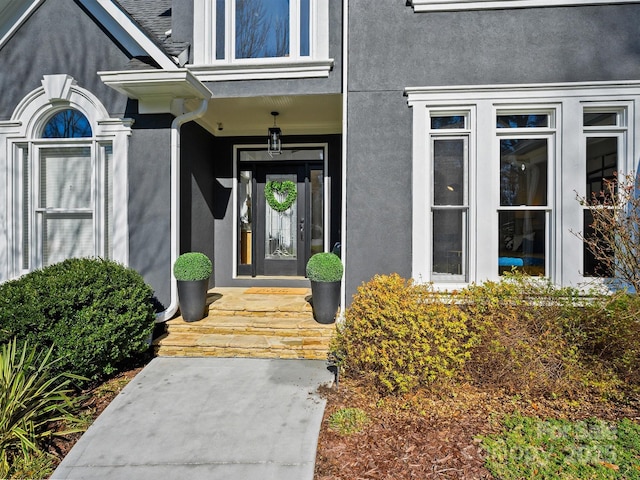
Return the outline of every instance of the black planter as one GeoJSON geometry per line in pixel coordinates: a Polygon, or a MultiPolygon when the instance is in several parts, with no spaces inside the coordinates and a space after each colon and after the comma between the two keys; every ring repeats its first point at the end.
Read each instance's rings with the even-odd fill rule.
{"type": "Polygon", "coordinates": [[[177,281],[178,288],[179,306],[181,314],[184,320],[190,322],[200,320],[205,316],[206,299],[207,295],[209,279],[195,281],[177,281]]]}
{"type": "Polygon", "coordinates": [[[340,303],[341,281],[331,282],[319,282],[311,281],[312,295],[312,303],[314,319],[319,323],[324,324],[329,324],[334,322],[340,303]]]}

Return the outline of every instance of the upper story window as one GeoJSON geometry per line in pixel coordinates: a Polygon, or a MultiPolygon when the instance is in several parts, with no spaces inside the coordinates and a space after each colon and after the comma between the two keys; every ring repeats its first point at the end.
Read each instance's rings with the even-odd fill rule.
{"type": "Polygon", "coordinates": [[[409,0],[408,4],[412,6],[416,12],[442,11],[465,10],[505,9],[520,8],[550,7],[591,5],[604,4],[638,3],[638,0],[589,0],[588,2],[584,0],[409,0]]]}
{"type": "Polygon", "coordinates": [[[333,64],[328,53],[328,39],[329,35],[328,14],[329,0],[200,0],[195,3],[194,38],[194,65],[192,69],[200,79],[204,81],[273,78],[295,78],[327,76],[333,64]]]}

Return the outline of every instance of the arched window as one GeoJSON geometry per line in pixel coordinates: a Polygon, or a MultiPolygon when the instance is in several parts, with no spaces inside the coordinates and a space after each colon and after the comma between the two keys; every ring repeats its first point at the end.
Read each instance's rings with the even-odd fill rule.
{"type": "Polygon", "coordinates": [[[86,116],[74,109],[65,109],[53,115],[46,123],[43,130],[42,138],[77,138],[92,137],[92,132],[90,124],[86,116]]]}
{"type": "Polygon", "coordinates": [[[13,152],[8,159],[0,158],[0,172],[10,172],[5,184],[11,195],[0,197],[0,251],[7,252],[7,263],[0,257],[0,281],[73,257],[92,257],[111,258],[126,264],[128,260],[127,192],[127,154],[131,121],[110,118],[100,101],[89,92],[78,87],[74,79],[67,75],[44,76],[42,87],[27,95],[17,107],[10,121],[0,122],[0,151],[13,152]]]}

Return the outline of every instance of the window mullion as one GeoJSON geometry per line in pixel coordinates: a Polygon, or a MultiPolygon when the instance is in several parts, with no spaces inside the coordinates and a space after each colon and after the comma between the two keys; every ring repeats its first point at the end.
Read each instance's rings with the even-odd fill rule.
{"type": "Polygon", "coordinates": [[[301,16],[299,0],[290,0],[290,6],[289,19],[290,23],[289,30],[290,28],[289,43],[289,52],[290,58],[299,58],[301,45],[300,42],[301,33],[300,14],[301,16]]]}

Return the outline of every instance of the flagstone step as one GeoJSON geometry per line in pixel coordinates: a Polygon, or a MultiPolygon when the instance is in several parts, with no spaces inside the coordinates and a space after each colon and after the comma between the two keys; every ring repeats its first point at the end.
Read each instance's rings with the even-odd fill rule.
{"type": "Polygon", "coordinates": [[[236,335],[230,334],[214,334],[182,333],[180,334],[170,334],[158,340],[155,345],[159,356],[215,356],[273,358],[293,358],[326,359],[328,351],[329,337],[286,337],[243,334],[236,335]]]}
{"type": "Polygon", "coordinates": [[[335,329],[333,325],[322,325],[309,318],[300,319],[294,318],[287,318],[232,316],[222,316],[214,315],[197,322],[186,322],[181,319],[172,320],[166,324],[168,333],[189,332],[203,335],[210,334],[258,334],[288,337],[323,337],[330,338],[335,329]]]}
{"type": "Polygon", "coordinates": [[[230,357],[282,358],[326,359],[331,338],[335,331],[335,325],[323,325],[314,320],[307,290],[296,295],[282,294],[273,295],[252,293],[248,295],[244,289],[222,288],[209,292],[207,317],[195,322],[185,322],[180,316],[165,323],[166,333],[154,341],[154,348],[157,356],[181,356],[196,357],[207,356],[230,357]]]}

